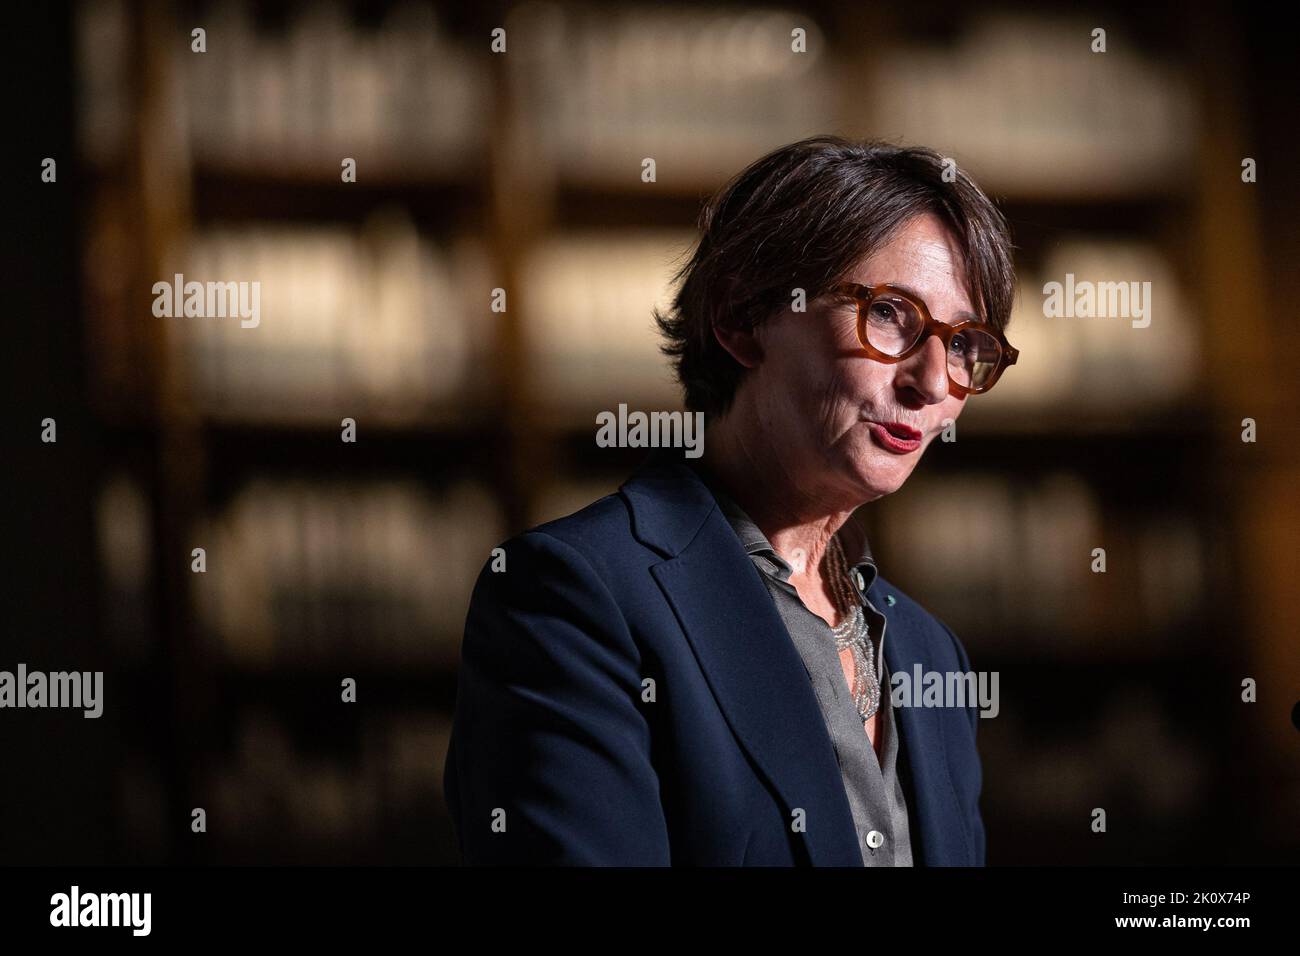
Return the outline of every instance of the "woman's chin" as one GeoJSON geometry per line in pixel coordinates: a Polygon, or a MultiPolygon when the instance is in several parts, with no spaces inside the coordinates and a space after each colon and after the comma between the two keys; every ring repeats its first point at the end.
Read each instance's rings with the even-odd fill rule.
{"type": "Polygon", "coordinates": [[[865,467],[860,469],[860,483],[870,490],[873,499],[894,493],[902,487],[913,471],[914,463],[901,461],[898,456],[887,454],[870,454],[866,456],[865,467]]]}

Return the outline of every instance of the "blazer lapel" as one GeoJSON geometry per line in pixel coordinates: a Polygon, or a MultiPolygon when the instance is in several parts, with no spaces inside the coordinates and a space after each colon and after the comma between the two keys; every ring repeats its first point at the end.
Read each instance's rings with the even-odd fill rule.
{"type": "Polygon", "coordinates": [[[672,607],[734,735],[790,811],[804,810],[804,841],[814,866],[863,866],[855,827],[832,744],[803,663],[764,585],[705,485],[681,459],[658,455],[620,489],[631,504],[637,538],[669,557],[649,569],[672,607]]]}
{"type": "MultiPolygon", "coordinates": [[[[920,844],[920,853],[913,856],[928,866],[966,865],[975,863],[968,855],[969,841],[962,822],[963,817],[949,773],[944,744],[942,712],[935,708],[905,706],[892,708],[900,744],[900,762],[905,753],[914,796],[912,842],[920,844]]],[[[924,672],[928,667],[921,654],[915,634],[918,623],[899,612],[900,605],[886,614],[885,660],[890,674],[906,673],[912,682],[917,665],[924,672]]],[[[868,598],[876,609],[887,608],[886,591],[876,580],[868,590],[868,598]]]]}

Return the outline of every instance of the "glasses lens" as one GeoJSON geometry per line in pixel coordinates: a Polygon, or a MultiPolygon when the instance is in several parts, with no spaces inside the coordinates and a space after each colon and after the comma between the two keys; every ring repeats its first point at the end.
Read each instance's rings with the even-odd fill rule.
{"type": "Polygon", "coordinates": [[[890,293],[882,293],[869,301],[862,323],[863,331],[872,347],[889,355],[900,355],[915,342],[920,333],[924,323],[915,305],[906,299],[890,293]]]}
{"type": "Polygon", "coordinates": [[[994,336],[977,328],[971,327],[956,332],[950,341],[948,353],[949,374],[956,383],[969,388],[979,389],[989,382],[998,366],[1001,353],[1000,343],[994,336]]]}

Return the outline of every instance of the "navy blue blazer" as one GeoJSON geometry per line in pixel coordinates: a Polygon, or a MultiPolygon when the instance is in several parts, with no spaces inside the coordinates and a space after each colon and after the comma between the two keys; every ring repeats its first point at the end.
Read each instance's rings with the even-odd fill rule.
{"type": "MultiPolygon", "coordinates": [[[[806,669],[761,578],[707,488],[677,450],[659,450],[619,489],[577,512],[517,535],[505,543],[506,570],[493,572],[490,559],[477,579],[467,616],[443,789],[465,863],[472,864],[863,866],[863,862],[837,759],[806,669]]],[[[977,708],[896,708],[900,762],[916,865],[984,865],[986,840],[980,813],[981,767],[976,747],[977,708]]],[[[953,632],[879,575],[867,595],[887,619],[886,661],[890,671],[970,671],[967,654],[953,632]]]]}

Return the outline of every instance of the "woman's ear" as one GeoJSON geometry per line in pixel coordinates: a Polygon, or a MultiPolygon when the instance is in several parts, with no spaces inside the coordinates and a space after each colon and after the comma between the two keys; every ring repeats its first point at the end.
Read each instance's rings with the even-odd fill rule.
{"type": "Polygon", "coordinates": [[[719,344],[744,368],[753,368],[761,363],[763,352],[756,330],[745,328],[727,316],[716,316],[712,324],[713,335],[719,344]]]}
{"type": "Polygon", "coordinates": [[[733,277],[725,280],[725,294],[718,299],[719,304],[712,318],[712,332],[717,342],[744,368],[754,368],[761,362],[763,351],[754,328],[750,327],[736,319],[731,308],[735,301],[732,294],[738,284],[733,277]]]}

